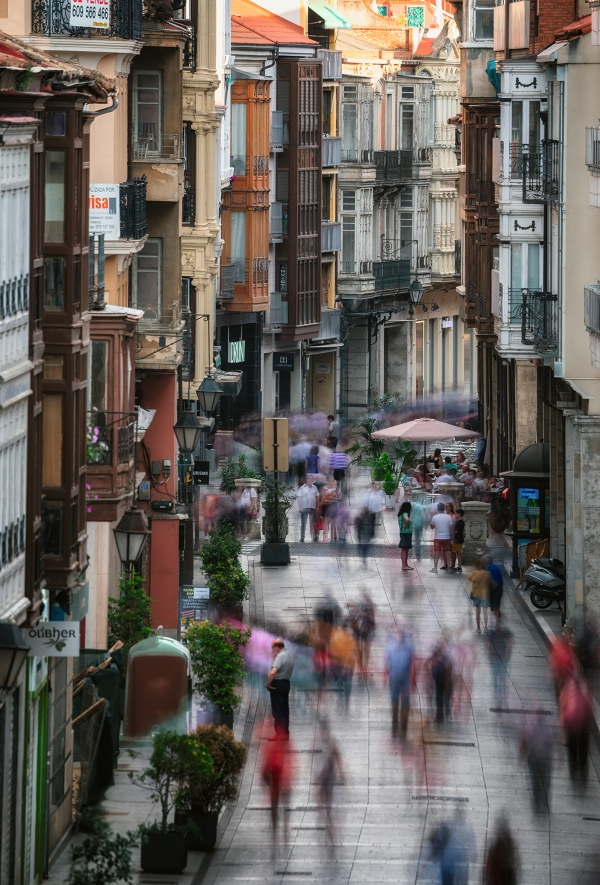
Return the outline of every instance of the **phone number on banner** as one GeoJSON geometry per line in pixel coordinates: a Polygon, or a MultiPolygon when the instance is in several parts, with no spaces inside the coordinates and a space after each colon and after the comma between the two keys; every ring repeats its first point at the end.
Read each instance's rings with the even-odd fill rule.
{"type": "Polygon", "coordinates": [[[70,0],[70,16],[69,25],[72,27],[82,27],[105,28],[109,27],[110,23],[110,0],[70,0]]]}

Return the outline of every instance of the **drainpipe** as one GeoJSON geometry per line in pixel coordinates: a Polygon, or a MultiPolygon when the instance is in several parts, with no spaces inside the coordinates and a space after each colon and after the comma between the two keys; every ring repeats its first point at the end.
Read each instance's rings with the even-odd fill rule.
{"type": "Polygon", "coordinates": [[[109,107],[93,112],[88,111],[86,112],[89,116],[93,118],[114,112],[119,106],[119,102],[117,98],[113,96],[113,104],[109,107]]]}
{"type": "Polygon", "coordinates": [[[510,4],[509,0],[504,0],[505,10],[505,35],[504,59],[506,60],[510,59],[511,55],[511,51],[509,48],[509,14],[510,4]]]}

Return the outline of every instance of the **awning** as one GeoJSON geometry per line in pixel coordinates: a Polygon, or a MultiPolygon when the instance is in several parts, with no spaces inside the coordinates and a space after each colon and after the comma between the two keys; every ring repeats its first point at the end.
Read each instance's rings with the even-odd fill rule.
{"type": "Polygon", "coordinates": [[[337,11],[332,8],[325,0],[309,0],[308,4],[309,8],[323,20],[323,27],[326,29],[352,29],[352,24],[337,11]]]}

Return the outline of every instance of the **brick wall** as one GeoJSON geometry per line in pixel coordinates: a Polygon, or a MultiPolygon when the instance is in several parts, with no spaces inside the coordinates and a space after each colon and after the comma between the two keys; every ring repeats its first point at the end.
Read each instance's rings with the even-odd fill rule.
{"type": "Polygon", "coordinates": [[[577,7],[577,0],[530,0],[530,13],[531,17],[530,26],[530,53],[537,53],[555,41],[554,33],[579,18],[577,7]]]}

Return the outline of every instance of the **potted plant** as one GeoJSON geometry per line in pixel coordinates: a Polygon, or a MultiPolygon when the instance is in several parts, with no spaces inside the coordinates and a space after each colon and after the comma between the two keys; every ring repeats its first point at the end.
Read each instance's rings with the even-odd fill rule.
{"type": "Polygon", "coordinates": [[[284,565],[290,562],[289,546],[285,543],[289,527],[287,513],[292,505],[293,499],[279,480],[271,477],[265,483],[266,494],[263,504],[264,513],[262,528],[265,539],[261,551],[261,560],[263,564],[276,565],[284,565]]]}
{"type": "Polygon", "coordinates": [[[136,777],[132,772],[129,777],[139,785],[151,790],[153,801],[160,805],[161,816],[158,822],[142,828],[141,867],[145,872],[158,873],[179,873],[187,866],[187,850],[184,833],[168,821],[169,815],[176,805],[187,801],[186,786],[212,774],[212,761],[208,750],[190,735],[168,731],[156,733],[153,738],[153,749],[149,767],[136,777]]]}
{"type": "Polygon", "coordinates": [[[237,460],[232,461],[225,465],[221,469],[221,478],[220,491],[226,494],[232,494],[236,489],[235,480],[245,478],[257,480],[261,480],[260,474],[247,466],[246,463],[245,455],[240,455],[237,460]]]}
{"type": "Polygon", "coordinates": [[[201,778],[191,781],[187,785],[184,799],[179,801],[175,817],[176,823],[189,826],[186,838],[188,848],[192,850],[212,850],[216,844],[218,817],[225,804],[233,801],[237,798],[239,776],[246,761],[247,751],[245,745],[236,741],[231,730],[224,726],[207,725],[196,728],[195,737],[199,744],[208,751],[212,759],[212,772],[201,778]]]}
{"type": "Polygon", "coordinates": [[[233,728],[233,712],[240,702],[236,689],[242,682],[244,669],[243,662],[239,649],[248,643],[252,631],[238,629],[225,622],[221,624],[214,624],[209,621],[191,623],[185,635],[184,641],[190,652],[193,677],[193,688],[211,702],[220,714],[221,723],[233,728]]]}
{"type": "Polygon", "coordinates": [[[359,466],[372,466],[372,462],[382,454],[386,441],[373,437],[373,433],[381,429],[382,422],[374,418],[365,417],[359,422],[353,425],[351,429],[355,437],[353,444],[345,451],[353,463],[359,466]]]}
{"type": "Polygon", "coordinates": [[[71,849],[71,865],[68,881],[69,885],[115,885],[122,882],[132,883],[132,865],[131,850],[139,838],[139,833],[129,831],[124,835],[112,835],[110,825],[96,814],[87,813],[81,816],[82,829],[90,833],[82,842],[71,849]]]}
{"type": "Polygon", "coordinates": [[[250,579],[241,566],[239,558],[242,544],[237,540],[234,527],[228,521],[221,525],[200,548],[200,560],[210,588],[210,601],[221,610],[241,620],[243,600],[247,598],[250,579]]]}

